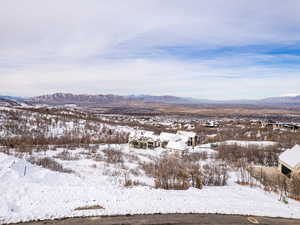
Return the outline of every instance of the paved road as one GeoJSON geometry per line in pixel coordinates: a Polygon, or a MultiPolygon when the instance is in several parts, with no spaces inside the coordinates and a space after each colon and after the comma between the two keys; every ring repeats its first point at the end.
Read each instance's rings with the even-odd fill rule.
{"type": "Polygon", "coordinates": [[[233,215],[226,215],[204,214],[165,214],[161,215],[147,215],[125,216],[116,216],[94,217],[76,218],[72,218],[57,220],[49,220],[34,222],[22,223],[22,225],[88,225],[180,225],[246,225],[256,224],[267,225],[300,225],[300,220],[286,219],[279,218],[257,217],[252,217],[233,215]],[[252,224],[249,220],[253,220],[252,224]]]}

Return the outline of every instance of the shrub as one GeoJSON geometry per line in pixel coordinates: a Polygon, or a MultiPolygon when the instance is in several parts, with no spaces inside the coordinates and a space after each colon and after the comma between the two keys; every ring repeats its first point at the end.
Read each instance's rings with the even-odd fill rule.
{"type": "Polygon", "coordinates": [[[163,156],[159,161],[155,163],[155,188],[172,189],[176,189],[183,190],[187,189],[192,186],[201,189],[202,187],[202,174],[199,166],[195,164],[185,162],[185,161],[175,156],[163,156]]]}
{"type": "Polygon", "coordinates": [[[129,169],[129,173],[135,176],[140,176],[141,174],[141,173],[138,167],[134,168],[129,169]]]}
{"type": "Polygon", "coordinates": [[[237,145],[229,145],[223,144],[219,146],[218,146],[216,150],[218,151],[216,157],[231,164],[231,165],[235,165],[241,159],[246,159],[247,163],[253,163],[258,165],[269,166],[277,166],[278,164],[278,156],[281,151],[278,146],[260,147],[261,146],[251,145],[247,146],[249,147],[244,147],[237,145]]]}
{"type": "Polygon", "coordinates": [[[148,177],[154,177],[155,175],[155,165],[154,163],[150,163],[142,162],[139,164],[139,168],[141,168],[145,173],[148,177]]]}
{"type": "Polygon", "coordinates": [[[141,184],[139,181],[130,179],[129,175],[126,173],[124,175],[124,187],[128,187],[137,186],[141,184]]]}
{"type": "Polygon", "coordinates": [[[31,163],[36,165],[41,166],[45,168],[50,170],[55,171],[66,173],[71,173],[74,172],[70,169],[67,169],[63,168],[63,166],[54,160],[48,157],[43,158],[39,158],[33,157],[32,156],[27,160],[31,163]]]}
{"type": "Polygon", "coordinates": [[[123,153],[121,151],[110,148],[107,148],[103,150],[103,151],[105,155],[105,159],[107,163],[114,163],[112,164],[118,163],[122,163],[124,162],[123,157],[123,153]]]}
{"type": "Polygon", "coordinates": [[[55,158],[59,158],[58,159],[71,161],[72,160],[79,160],[79,156],[78,155],[74,155],[67,150],[65,150],[61,152],[56,155],[55,158]]]}
{"type": "Polygon", "coordinates": [[[212,164],[207,164],[203,166],[204,171],[203,172],[203,185],[208,186],[223,186],[227,184],[228,177],[228,167],[224,164],[214,164],[210,163],[212,164]]]}
{"type": "Polygon", "coordinates": [[[300,174],[293,174],[290,180],[289,191],[292,198],[299,199],[300,197],[300,174]]]}
{"type": "Polygon", "coordinates": [[[183,159],[186,161],[195,162],[197,162],[201,160],[206,160],[208,157],[207,152],[196,152],[194,153],[188,153],[183,155],[183,159]]]}

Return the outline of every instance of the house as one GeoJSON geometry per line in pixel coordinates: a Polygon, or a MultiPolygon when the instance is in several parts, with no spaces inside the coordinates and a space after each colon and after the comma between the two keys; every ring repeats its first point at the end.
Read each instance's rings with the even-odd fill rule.
{"type": "Polygon", "coordinates": [[[171,138],[169,140],[166,146],[167,149],[173,151],[182,151],[189,150],[187,149],[191,146],[194,147],[197,145],[199,137],[193,132],[181,131],[177,131],[177,133],[171,138]]]}
{"type": "Polygon", "coordinates": [[[204,125],[205,127],[210,128],[214,128],[219,127],[219,123],[216,121],[206,121],[204,125]]]}
{"type": "Polygon", "coordinates": [[[195,132],[181,131],[177,131],[177,135],[181,136],[183,140],[187,143],[188,146],[192,146],[194,147],[198,144],[199,138],[196,134],[195,132]]]}
{"type": "Polygon", "coordinates": [[[287,129],[295,132],[296,131],[300,129],[300,125],[298,124],[293,123],[289,123],[275,122],[271,120],[267,120],[269,121],[261,121],[261,127],[264,128],[281,129],[287,129]]]}
{"type": "Polygon", "coordinates": [[[181,131],[177,131],[177,134],[173,133],[163,132],[158,135],[153,132],[149,131],[144,131],[138,130],[134,132],[132,132],[129,136],[129,144],[130,146],[135,148],[152,149],[158,147],[164,148],[175,151],[182,151],[186,150],[191,146],[193,147],[197,145],[199,140],[198,136],[193,132],[181,131]]]}
{"type": "Polygon", "coordinates": [[[129,138],[129,145],[135,148],[151,149],[162,146],[161,145],[161,143],[159,139],[159,136],[154,134],[154,132],[150,131],[137,130],[137,131],[130,133],[129,138]]]}
{"type": "Polygon", "coordinates": [[[292,148],[287,150],[281,154],[280,153],[279,159],[279,163],[278,167],[281,173],[282,173],[288,177],[292,176],[291,175],[291,174],[298,173],[300,174],[300,145],[296,145],[292,148]]]}
{"type": "Polygon", "coordinates": [[[188,146],[187,145],[182,139],[179,138],[175,140],[170,140],[166,146],[167,149],[171,151],[184,151],[188,150],[188,146]]]}

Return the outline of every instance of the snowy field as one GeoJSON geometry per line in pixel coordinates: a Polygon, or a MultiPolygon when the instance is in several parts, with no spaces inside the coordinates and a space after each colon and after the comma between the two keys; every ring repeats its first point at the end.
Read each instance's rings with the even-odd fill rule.
{"type": "MultiPolygon", "coordinates": [[[[252,188],[235,184],[235,174],[231,171],[228,185],[217,187],[205,187],[201,189],[191,188],[187,190],[164,190],[151,187],[152,179],[142,176],[145,186],[124,187],[120,182],[121,177],[104,175],[104,170],[108,170],[109,166],[102,162],[86,158],[68,161],[55,159],[65,167],[71,169],[75,173],[59,173],[31,164],[23,159],[0,153],[0,223],[7,223],[36,220],[81,216],[110,215],[134,214],[169,213],[211,213],[234,214],[294,218],[300,218],[300,203],[291,199],[288,200],[288,205],[278,200],[278,195],[264,191],[259,188],[252,188]],[[101,205],[104,209],[78,211],[74,209],[94,205],[101,205]]],[[[138,150],[130,149],[127,145],[123,145],[119,148],[127,154],[136,154],[140,161],[146,161],[159,155],[163,150],[138,150]]],[[[63,149],[54,151],[40,152],[36,155],[56,156],[63,149]]],[[[137,166],[126,160],[125,165],[129,168],[137,166]]],[[[84,150],[74,150],[74,155],[84,150]]]]}
{"type": "Polygon", "coordinates": [[[269,141],[249,141],[231,140],[226,140],[228,141],[220,142],[210,143],[206,144],[202,144],[201,147],[205,148],[206,147],[211,147],[211,145],[235,145],[243,147],[249,147],[254,146],[263,147],[274,146],[278,144],[277,142],[269,141]]]}

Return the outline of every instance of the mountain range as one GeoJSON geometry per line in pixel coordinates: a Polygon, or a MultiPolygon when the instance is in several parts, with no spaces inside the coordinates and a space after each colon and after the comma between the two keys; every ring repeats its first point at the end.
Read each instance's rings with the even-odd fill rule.
{"type": "Polygon", "coordinates": [[[54,94],[44,95],[28,98],[17,97],[9,96],[0,96],[0,101],[5,99],[11,101],[33,105],[39,104],[56,105],[75,104],[81,106],[106,106],[104,105],[117,106],[122,105],[122,106],[134,104],[178,104],[228,104],[233,105],[237,104],[239,105],[244,104],[248,105],[271,106],[300,106],[300,95],[296,96],[280,97],[275,97],[256,100],[217,100],[201,99],[181,97],[174,96],[168,95],[159,96],[149,95],[129,95],[125,96],[109,94],[107,95],[92,95],[82,94],[60,93],[56,93],[54,94]]]}

